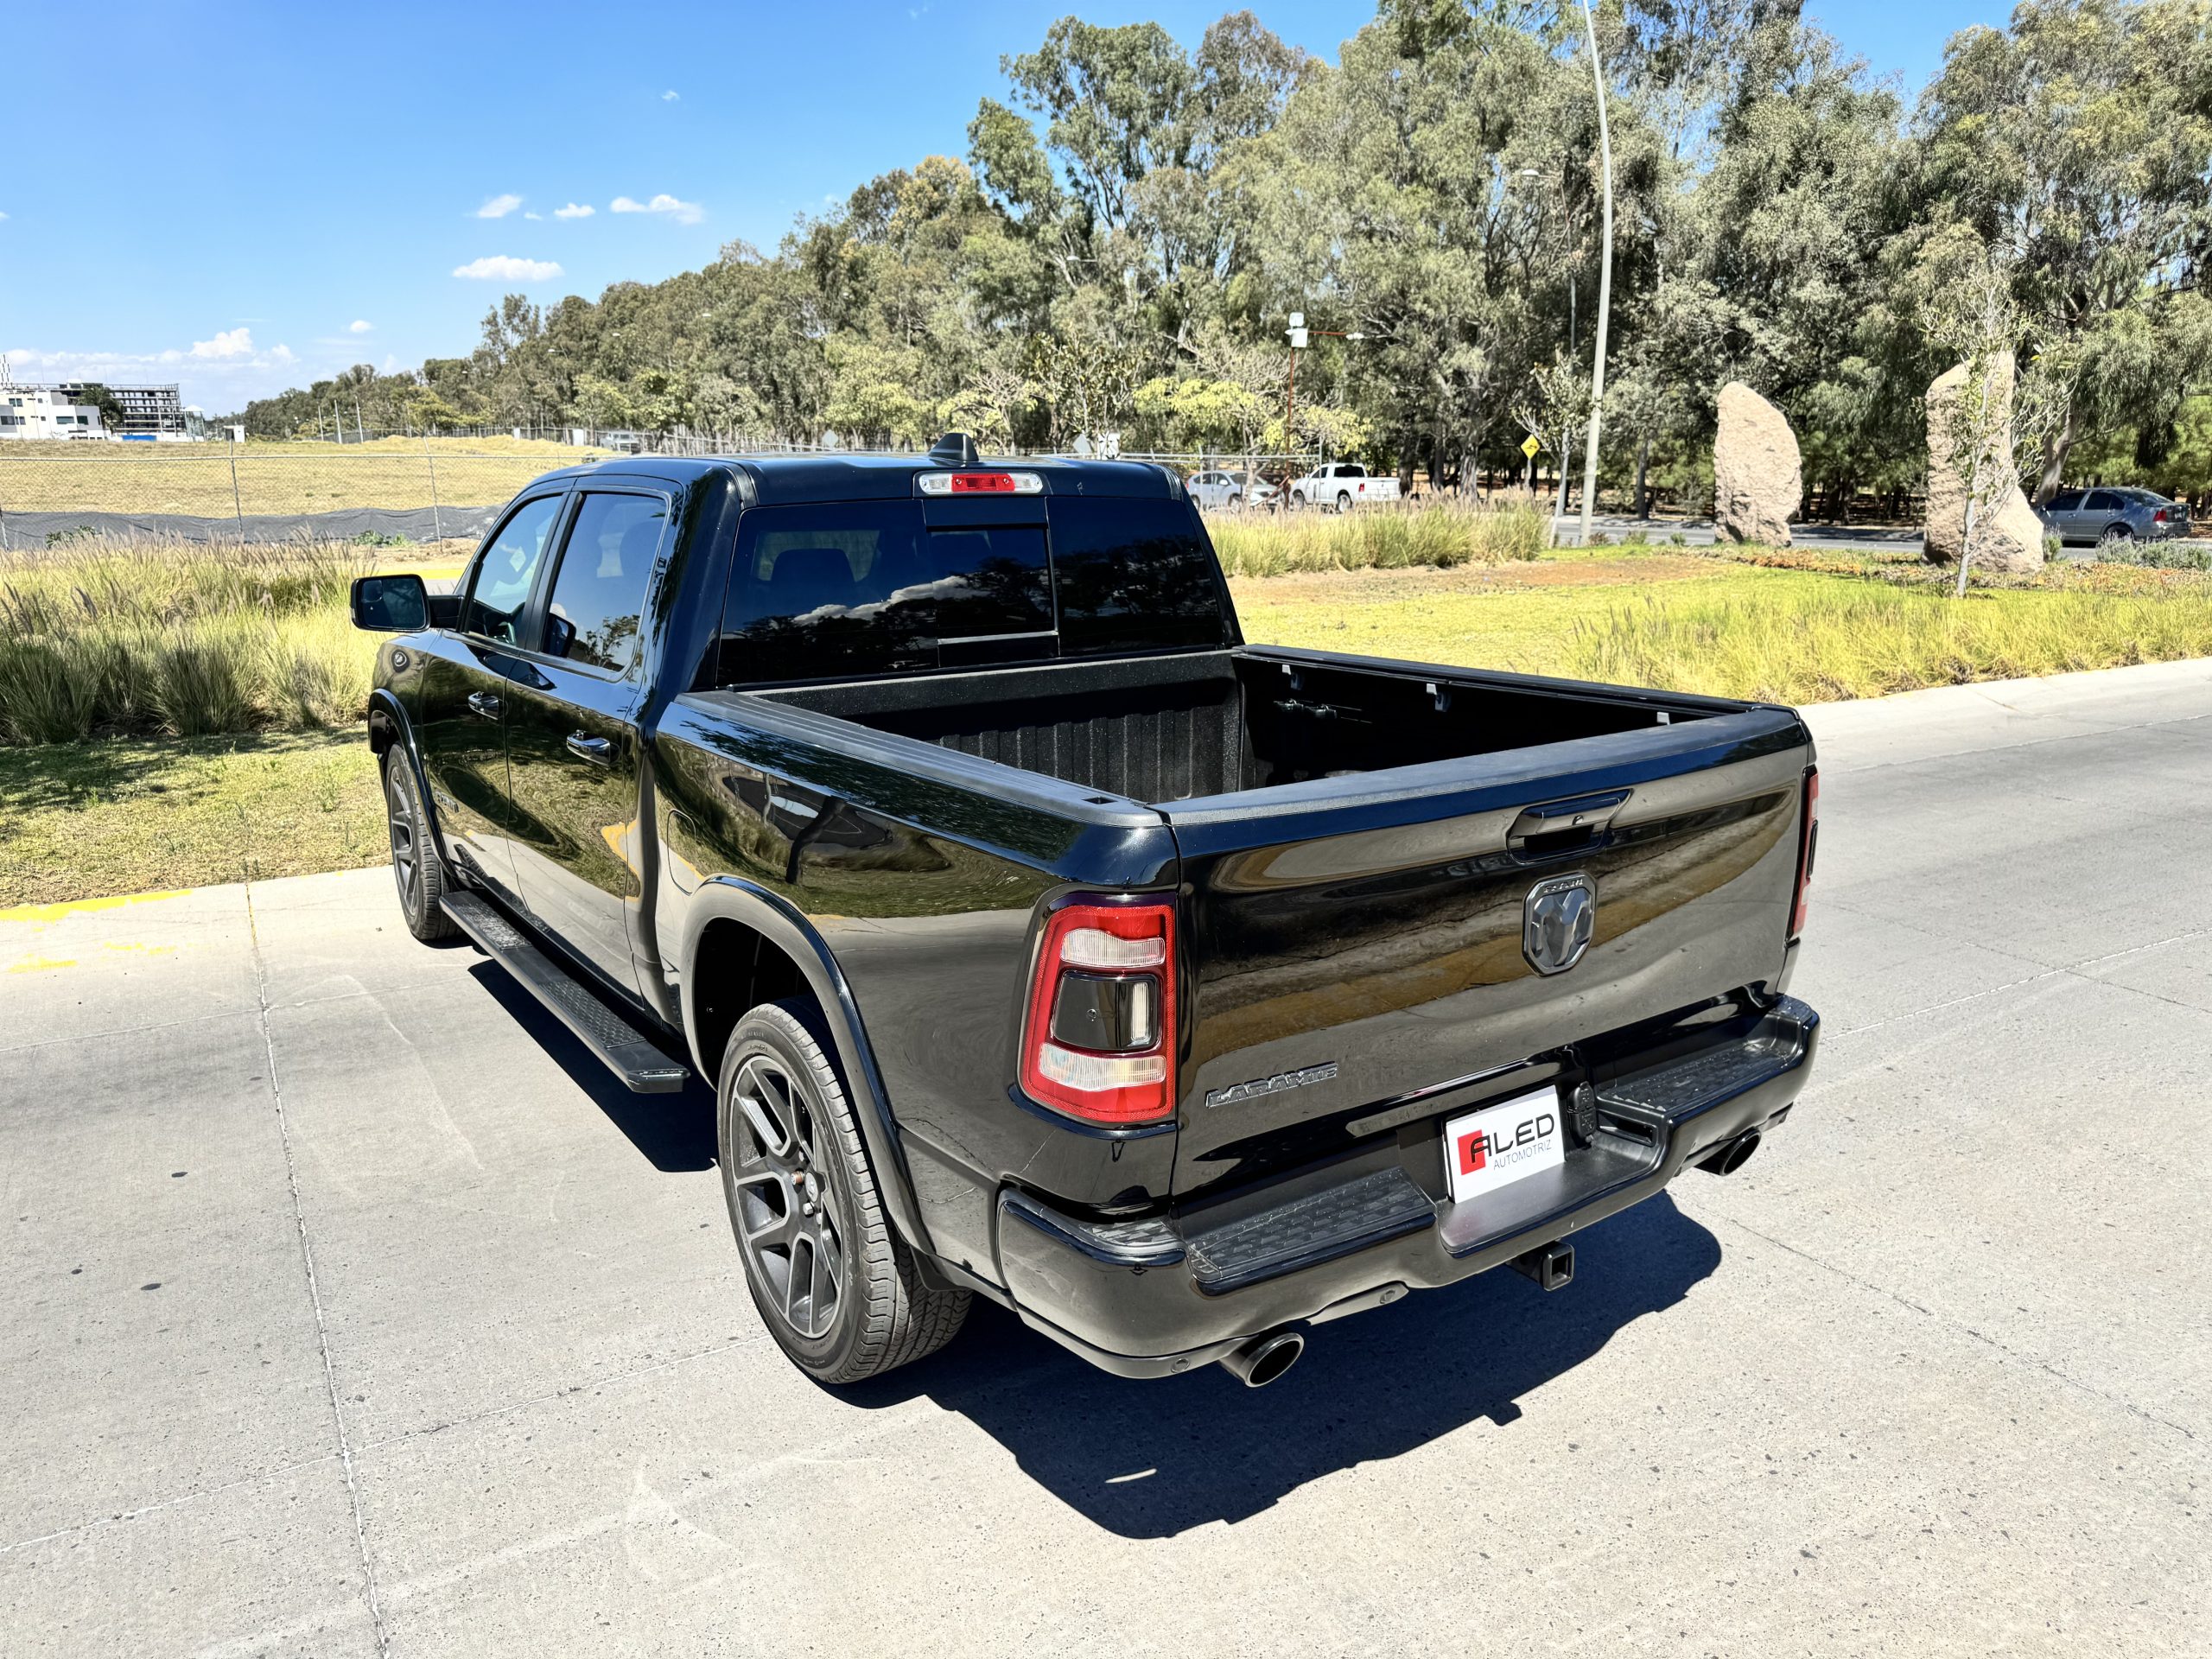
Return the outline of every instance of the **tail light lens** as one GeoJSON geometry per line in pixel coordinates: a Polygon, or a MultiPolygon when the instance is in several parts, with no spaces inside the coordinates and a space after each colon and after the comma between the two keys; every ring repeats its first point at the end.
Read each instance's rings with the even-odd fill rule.
{"type": "Polygon", "coordinates": [[[1817,768],[1808,768],[1804,779],[1800,854],[1789,933],[1793,940],[1801,935],[1806,925],[1808,911],[1808,889],[1811,879],[1817,847],[1820,785],[1817,768]]]}
{"type": "Polygon", "coordinates": [[[2154,512],[2153,522],[2159,524],[2164,524],[2168,522],[2168,514],[2165,509],[2160,509],[2154,512]]]}
{"type": "Polygon", "coordinates": [[[1160,1120],[1173,1111],[1173,1058],[1175,1045],[1174,909],[1172,902],[1110,904],[1079,900],[1054,910],[1046,919],[1031,988],[1022,1045],[1020,1086],[1032,1098],[1066,1115],[1100,1123],[1130,1124],[1160,1120]]]}

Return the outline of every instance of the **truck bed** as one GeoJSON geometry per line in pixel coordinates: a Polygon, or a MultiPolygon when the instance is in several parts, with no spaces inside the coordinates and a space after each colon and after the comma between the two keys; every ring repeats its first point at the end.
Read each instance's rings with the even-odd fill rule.
{"type": "Polygon", "coordinates": [[[1735,710],[1740,704],[1459,671],[1445,671],[1356,658],[1246,648],[1097,662],[1073,661],[957,675],[933,674],[786,689],[757,695],[1128,799],[1160,804],[1618,734],[1735,710]]]}

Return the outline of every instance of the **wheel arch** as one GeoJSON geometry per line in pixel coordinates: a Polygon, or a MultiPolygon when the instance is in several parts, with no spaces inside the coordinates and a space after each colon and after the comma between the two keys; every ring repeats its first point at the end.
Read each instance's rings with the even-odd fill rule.
{"type": "Polygon", "coordinates": [[[776,894],[736,877],[711,878],[689,898],[680,954],[683,1027],[694,1064],[709,1084],[718,1084],[723,1052],[739,1020],[753,1005],[804,995],[812,1000],[852,1103],[886,1209],[906,1242],[925,1255],[931,1254],[885,1086],[853,994],[830,947],[807,918],[776,894]]]}
{"type": "Polygon", "coordinates": [[[404,705],[387,687],[377,687],[370,695],[367,721],[371,751],[381,762],[395,748],[404,754],[413,772],[435,853],[449,871],[453,863],[445,842],[436,805],[420,756],[419,747],[404,705]]]}

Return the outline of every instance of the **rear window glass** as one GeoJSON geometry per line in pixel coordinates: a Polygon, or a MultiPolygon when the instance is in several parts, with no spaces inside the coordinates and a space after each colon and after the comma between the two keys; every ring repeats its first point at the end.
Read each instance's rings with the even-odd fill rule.
{"type": "Polygon", "coordinates": [[[722,630],[721,660],[723,683],[842,677],[995,661],[1008,648],[1025,657],[1051,656],[1052,601],[1042,527],[994,525],[933,530],[925,525],[918,502],[893,502],[752,509],[744,515],[722,630]]]}
{"type": "Polygon", "coordinates": [[[1051,527],[1019,524],[928,525],[918,501],[755,507],[743,515],[721,635],[717,680],[724,686],[860,677],[1174,647],[1218,646],[1227,643],[1223,600],[1192,511],[1183,501],[1058,497],[1050,503],[1051,527]]]}
{"type": "Polygon", "coordinates": [[[1052,558],[1058,598],[1060,650],[1064,656],[1093,655],[1170,647],[1219,647],[1226,643],[1223,600],[1193,515],[1182,502],[1136,499],[1056,499],[1052,509],[1052,558]]]}

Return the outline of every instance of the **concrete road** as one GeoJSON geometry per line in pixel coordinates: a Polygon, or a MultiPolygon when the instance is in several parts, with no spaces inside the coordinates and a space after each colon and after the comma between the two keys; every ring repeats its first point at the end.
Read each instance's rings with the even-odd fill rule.
{"type": "Polygon", "coordinates": [[[2212,664],[1942,691],[1819,711],[1827,823],[1801,991],[1828,1020],[1821,1072],[1785,1130],[1731,1180],[1700,1175],[1580,1238],[1578,1280],[1555,1296],[1500,1274],[1326,1328],[1285,1382],[1249,1393],[1218,1370],[1151,1385],[1106,1379],[986,1308],[945,1355],[849,1395],[804,1382],[761,1334],[725,1229],[706,1100],[632,1098],[472,950],[411,944],[380,872],[279,881],[0,922],[0,1167],[9,1240],[0,1308],[0,1650],[10,1656],[1141,1653],[2203,1654],[2212,1602],[2212,1274],[2203,1118],[2212,1076],[2212,664]]]}
{"type": "MultiPolygon", "coordinates": [[[[1921,529],[1819,524],[1792,524],[1791,545],[1805,550],[1919,554],[1923,545],[1921,529]]],[[[1639,519],[1625,515],[1599,514],[1593,520],[1593,530],[1618,542],[1640,531],[1655,543],[1665,543],[1672,535],[1681,534],[1688,546],[1711,546],[1719,538],[1713,519],[1639,519]]],[[[1580,517],[1578,511],[1554,519],[1555,537],[1560,545],[1580,544],[1580,517]]],[[[2093,550],[2068,549],[2068,556],[2087,556],[2093,550]]]]}

